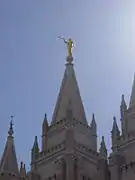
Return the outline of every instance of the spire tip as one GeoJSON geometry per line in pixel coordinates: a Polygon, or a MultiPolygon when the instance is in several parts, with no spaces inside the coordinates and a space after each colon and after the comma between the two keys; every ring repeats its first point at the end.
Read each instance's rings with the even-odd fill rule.
{"type": "Polygon", "coordinates": [[[13,129],[13,117],[15,116],[11,116],[11,118],[9,130],[8,132],[9,136],[12,136],[14,132],[13,129]]]}
{"type": "Polygon", "coordinates": [[[114,115],[113,120],[116,121],[116,117],[114,115]]]}

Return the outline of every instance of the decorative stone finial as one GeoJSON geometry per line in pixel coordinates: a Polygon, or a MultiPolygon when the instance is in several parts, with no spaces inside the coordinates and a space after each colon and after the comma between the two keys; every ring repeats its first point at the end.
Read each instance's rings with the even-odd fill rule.
{"type": "Polygon", "coordinates": [[[73,56],[67,56],[66,60],[67,60],[68,63],[66,64],[72,64],[73,58],[73,56]]]}
{"type": "Polygon", "coordinates": [[[8,132],[9,136],[12,136],[14,132],[13,129],[13,116],[11,116],[10,127],[8,132]]]}

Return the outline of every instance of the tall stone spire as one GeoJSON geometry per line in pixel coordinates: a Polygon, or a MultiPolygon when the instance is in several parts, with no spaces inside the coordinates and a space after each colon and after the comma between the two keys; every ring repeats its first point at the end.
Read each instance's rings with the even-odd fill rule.
{"type": "Polygon", "coordinates": [[[79,121],[87,124],[87,122],[85,114],[83,105],[80,94],[77,82],[76,77],[74,70],[72,60],[73,62],[73,57],[71,56],[67,56],[67,60],[66,67],[63,80],[61,86],[60,90],[56,104],[55,109],[53,114],[52,123],[52,124],[57,122],[58,121],[63,120],[61,119],[66,118],[67,109],[69,109],[69,101],[72,106],[72,110],[73,116],[75,119],[79,121]]]}
{"type": "Polygon", "coordinates": [[[134,73],[133,85],[132,86],[132,90],[130,98],[129,108],[135,107],[135,75],[134,73]]]}
{"type": "Polygon", "coordinates": [[[14,174],[18,174],[19,173],[17,161],[15,149],[14,143],[13,132],[13,123],[12,125],[13,116],[11,116],[11,118],[10,127],[8,132],[8,136],[5,148],[3,155],[1,159],[0,166],[0,172],[9,172],[14,174]]]}

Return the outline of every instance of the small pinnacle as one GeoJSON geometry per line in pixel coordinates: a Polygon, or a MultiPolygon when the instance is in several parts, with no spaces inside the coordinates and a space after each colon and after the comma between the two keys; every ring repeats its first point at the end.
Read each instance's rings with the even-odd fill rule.
{"type": "Polygon", "coordinates": [[[105,143],[104,136],[102,136],[101,144],[101,148],[106,149],[106,147],[105,143]]]}
{"type": "Polygon", "coordinates": [[[10,127],[8,132],[9,136],[12,136],[14,132],[13,131],[13,122],[12,124],[13,120],[13,116],[11,116],[10,127]]]}
{"type": "Polygon", "coordinates": [[[48,123],[47,118],[47,114],[45,113],[43,124],[43,125],[46,124],[47,126],[48,123]]]}
{"type": "Polygon", "coordinates": [[[95,120],[95,116],[93,112],[92,116],[92,120],[95,120]]]}
{"type": "Polygon", "coordinates": [[[38,141],[37,136],[35,136],[34,147],[38,146],[38,141]]]}
{"type": "Polygon", "coordinates": [[[42,126],[42,136],[45,136],[48,130],[48,125],[47,114],[45,112],[45,114],[42,126]]]}
{"type": "Polygon", "coordinates": [[[124,94],[122,94],[122,101],[124,101],[124,94]]]}
{"type": "Polygon", "coordinates": [[[104,136],[102,136],[102,138],[99,151],[100,151],[100,155],[104,157],[106,160],[107,156],[107,151],[105,143],[104,136]]]}
{"type": "Polygon", "coordinates": [[[23,162],[21,160],[21,164],[20,168],[23,168],[23,162]]]}
{"type": "Polygon", "coordinates": [[[116,117],[114,115],[113,120],[116,121],[116,117]]]}
{"type": "Polygon", "coordinates": [[[124,94],[122,94],[121,99],[121,107],[120,105],[121,111],[121,115],[126,109],[127,111],[127,106],[125,101],[124,94]]]}
{"type": "Polygon", "coordinates": [[[45,119],[47,119],[47,114],[45,112],[45,119]]]}
{"type": "Polygon", "coordinates": [[[40,152],[39,151],[38,143],[37,136],[35,136],[34,144],[32,150],[33,151],[36,153],[40,152]]]}
{"type": "Polygon", "coordinates": [[[37,136],[35,136],[35,142],[37,142],[37,136]]]}
{"type": "Polygon", "coordinates": [[[45,112],[44,121],[45,122],[47,122],[47,114],[45,112]]]}
{"type": "Polygon", "coordinates": [[[124,94],[122,94],[121,99],[121,105],[124,106],[122,105],[126,106],[125,97],[124,99],[124,94]]]}
{"type": "Polygon", "coordinates": [[[113,133],[111,134],[117,133],[117,137],[118,135],[119,137],[120,133],[117,123],[115,115],[113,118],[113,125],[111,133],[113,133]]]}
{"type": "Polygon", "coordinates": [[[93,112],[92,117],[91,125],[92,131],[93,129],[96,133],[96,125],[95,116],[93,112]]]}

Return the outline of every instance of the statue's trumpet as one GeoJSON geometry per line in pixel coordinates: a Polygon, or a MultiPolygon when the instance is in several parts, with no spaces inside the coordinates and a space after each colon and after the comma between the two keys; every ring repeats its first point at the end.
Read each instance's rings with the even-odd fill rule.
{"type": "Polygon", "coordinates": [[[65,40],[65,38],[61,36],[58,36],[58,39],[62,39],[65,40]]]}

